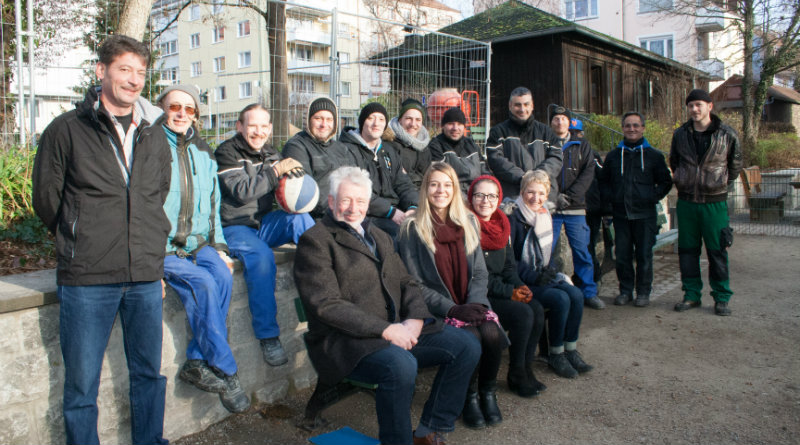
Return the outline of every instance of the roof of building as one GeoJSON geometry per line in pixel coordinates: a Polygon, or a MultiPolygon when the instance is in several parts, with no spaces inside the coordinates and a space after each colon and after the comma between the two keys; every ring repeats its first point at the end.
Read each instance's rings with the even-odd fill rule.
{"type": "Polygon", "coordinates": [[[495,43],[569,32],[574,32],[606,43],[636,54],[650,60],[686,71],[690,71],[705,78],[707,74],[690,66],[659,55],[634,45],[567,20],[516,0],[510,0],[504,3],[441,29],[440,32],[476,40],[486,41],[495,43]]]}
{"type": "MultiPolygon", "coordinates": [[[[715,104],[723,108],[736,108],[742,106],[742,93],[741,89],[743,78],[741,75],[733,75],[715,89],[710,93],[715,104]]],[[[767,89],[767,97],[776,100],[796,104],[800,104],[800,92],[782,86],[772,85],[767,89]]]]}
{"type": "Polygon", "coordinates": [[[435,0],[399,0],[405,3],[409,3],[415,6],[432,8],[437,9],[449,12],[455,12],[460,13],[460,11],[456,9],[450,7],[439,1],[435,0]]]}

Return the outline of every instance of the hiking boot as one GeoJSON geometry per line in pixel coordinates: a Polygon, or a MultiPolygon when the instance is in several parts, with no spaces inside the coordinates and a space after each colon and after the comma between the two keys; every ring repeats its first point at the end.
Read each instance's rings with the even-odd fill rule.
{"type": "Polygon", "coordinates": [[[578,376],[578,372],[573,367],[567,358],[565,353],[555,354],[550,353],[548,360],[548,363],[551,369],[559,376],[565,378],[575,378],[578,376]]]}
{"type": "Polygon", "coordinates": [[[483,429],[486,425],[483,413],[480,406],[478,392],[471,388],[467,391],[467,394],[464,407],[462,411],[462,420],[467,427],[473,429],[483,429]]]}
{"type": "Polygon", "coordinates": [[[696,308],[702,306],[700,301],[685,300],[679,303],[674,306],[674,310],[677,312],[682,312],[686,311],[690,309],[696,308]]]}
{"type": "Polygon", "coordinates": [[[729,307],[728,306],[727,302],[716,302],[715,305],[715,314],[721,316],[727,316],[731,315],[731,311],[729,307]]]}
{"type": "Polygon", "coordinates": [[[533,384],[530,380],[528,375],[525,369],[521,367],[517,367],[513,368],[510,368],[507,375],[507,383],[511,391],[522,397],[528,398],[537,396],[540,392],[533,384]]]}
{"type": "Polygon", "coordinates": [[[615,299],[613,303],[618,306],[622,306],[626,305],[631,302],[633,298],[631,294],[624,293],[620,293],[615,299]]]}
{"type": "Polygon", "coordinates": [[[179,378],[184,381],[191,384],[204,391],[214,393],[222,393],[228,388],[223,379],[215,374],[206,361],[202,360],[192,359],[185,362],[180,371],[179,378]]]}
{"type": "Polygon", "coordinates": [[[634,302],[634,306],[637,307],[644,307],[649,306],[650,302],[649,295],[637,295],[637,296],[634,302]]]}
{"type": "Polygon", "coordinates": [[[479,391],[480,397],[480,407],[487,425],[492,426],[502,423],[503,419],[497,403],[497,380],[489,380],[491,381],[481,382],[479,391]]]}
{"type": "Polygon", "coordinates": [[[265,361],[272,366],[280,366],[286,364],[288,361],[288,357],[280,341],[279,337],[260,339],[260,344],[262,349],[265,361]]]}
{"type": "Polygon", "coordinates": [[[427,435],[423,437],[418,437],[414,435],[414,432],[412,432],[413,440],[413,445],[446,445],[444,440],[444,436],[437,432],[432,432],[427,435]]]}
{"type": "Polygon", "coordinates": [[[565,351],[566,358],[573,368],[579,373],[585,373],[591,371],[594,367],[584,362],[577,350],[570,351],[565,351]]]}
{"type": "Polygon", "coordinates": [[[589,307],[593,309],[600,310],[605,309],[606,307],[605,303],[597,296],[592,297],[584,299],[584,304],[589,307]]]}
{"type": "Polygon", "coordinates": [[[250,406],[250,401],[240,384],[237,373],[232,375],[224,377],[227,389],[219,395],[222,404],[229,412],[236,413],[241,413],[247,411],[250,406]]]}

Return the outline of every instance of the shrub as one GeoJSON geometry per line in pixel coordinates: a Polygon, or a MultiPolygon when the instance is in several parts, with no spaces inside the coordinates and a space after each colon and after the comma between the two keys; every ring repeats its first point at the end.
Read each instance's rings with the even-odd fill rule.
{"type": "MultiPolygon", "coordinates": [[[[621,130],[620,116],[610,115],[593,115],[588,118],[595,122],[590,122],[588,119],[584,120],[584,130],[585,136],[589,141],[594,149],[600,152],[605,153],[610,151],[619,144],[623,137],[621,130]]],[[[669,153],[673,131],[679,127],[681,123],[665,124],[654,119],[646,121],[645,133],[644,136],[652,146],[665,153],[669,153]]]]}
{"type": "Polygon", "coordinates": [[[757,165],[762,168],[789,168],[800,167],[800,140],[795,133],[773,133],[767,136],[759,138],[755,150],[750,154],[750,158],[752,165],[757,165]]]}
{"type": "Polygon", "coordinates": [[[31,177],[35,151],[26,147],[12,147],[0,151],[0,239],[12,239],[40,245],[47,250],[52,250],[53,242],[47,230],[33,211],[31,196],[32,196],[32,184],[31,177]]]}

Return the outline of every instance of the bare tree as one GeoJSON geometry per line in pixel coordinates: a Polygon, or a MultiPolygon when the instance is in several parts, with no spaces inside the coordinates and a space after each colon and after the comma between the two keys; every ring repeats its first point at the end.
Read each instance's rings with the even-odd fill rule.
{"type": "Polygon", "coordinates": [[[149,13],[153,4],[153,0],[126,0],[126,4],[122,14],[118,28],[118,33],[131,37],[137,40],[142,40],[144,37],[149,13]]]}

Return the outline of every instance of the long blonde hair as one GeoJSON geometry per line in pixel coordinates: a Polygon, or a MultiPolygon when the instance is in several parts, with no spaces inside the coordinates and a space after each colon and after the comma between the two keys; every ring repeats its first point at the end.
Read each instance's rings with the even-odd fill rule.
{"type": "MultiPolygon", "coordinates": [[[[479,234],[475,217],[467,208],[462,198],[457,174],[451,166],[443,162],[433,162],[424,174],[419,192],[419,203],[413,219],[416,232],[425,244],[432,252],[436,251],[434,240],[434,223],[432,211],[428,198],[428,189],[433,172],[441,172],[448,176],[453,183],[453,197],[448,209],[448,217],[456,224],[464,229],[465,249],[468,254],[472,254],[480,244],[479,234]]],[[[405,223],[403,229],[409,230],[411,217],[405,223]]]]}

